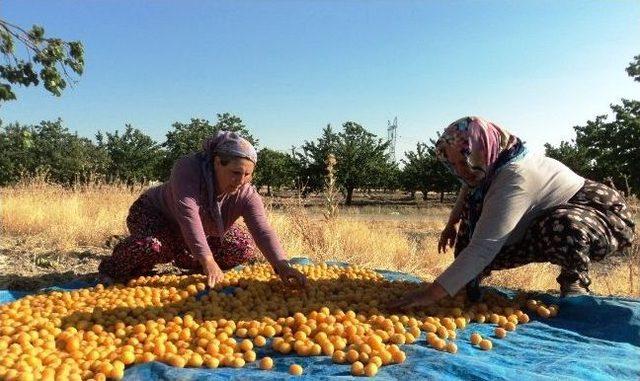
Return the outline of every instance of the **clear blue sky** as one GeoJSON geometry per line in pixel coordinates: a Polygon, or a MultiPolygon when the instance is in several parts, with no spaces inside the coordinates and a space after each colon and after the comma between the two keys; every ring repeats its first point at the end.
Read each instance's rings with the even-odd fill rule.
{"type": "Polygon", "coordinates": [[[48,35],[84,42],[86,53],[86,71],[75,88],[66,90],[60,99],[40,89],[29,88],[18,90],[19,101],[3,104],[0,117],[4,122],[36,123],[61,117],[69,129],[91,138],[98,131],[122,130],[128,122],[161,142],[174,121],[187,121],[193,117],[215,120],[216,113],[229,112],[239,115],[264,146],[281,150],[318,137],[327,122],[337,127],[349,119],[386,138],[387,121],[398,116],[398,152],[413,148],[418,140],[425,142],[451,121],[465,115],[482,115],[521,136],[533,150],[541,150],[544,142],[556,143],[574,137],[572,127],[609,111],[609,103],[617,103],[623,97],[640,99],[640,86],[623,71],[635,54],[640,54],[640,1],[627,1],[319,1],[50,1],[0,0],[0,17],[22,26],[43,25],[48,35]]]}

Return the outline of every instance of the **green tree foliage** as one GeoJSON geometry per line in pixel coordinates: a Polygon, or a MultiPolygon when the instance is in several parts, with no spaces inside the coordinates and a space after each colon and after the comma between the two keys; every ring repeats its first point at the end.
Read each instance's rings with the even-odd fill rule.
{"type": "Polygon", "coordinates": [[[174,162],[183,156],[191,153],[200,151],[204,140],[219,131],[224,130],[236,132],[245,138],[253,144],[257,146],[258,140],[253,137],[240,118],[230,113],[217,114],[218,120],[216,124],[211,124],[208,120],[192,118],[190,122],[186,123],[177,122],[172,125],[172,130],[166,134],[166,140],[162,145],[164,149],[164,157],[161,162],[158,170],[162,179],[167,179],[169,175],[174,162]]]}
{"type": "Polygon", "coordinates": [[[99,172],[103,164],[104,157],[98,152],[94,144],[89,139],[79,136],[75,133],[70,133],[67,127],[63,126],[62,119],[54,121],[44,121],[34,128],[33,143],[31,150],[35,163],[33,170],[42,169],[46,170],[53,181],[65,184],[71,184],[78,181],[83,181],[86,177],[99,172]]]}
{"type": "Polygon", "coordinates": [[[611,177],[617,188],[636,194],[640,191],[640,143],[640,102],[632,100],[623,99],[620,105],[611,105],[615,120],[608,122],[606,116],[598,116],[595,121],[588,121],[585,126],[576,126],[576,145],[580,150],[584,150],[587,156],[592,160],[591,173],[598,181],[611,177]]]}
{"type": "Polygon", "coordinates": [[[38,172],[46,172],[50,180],[64,184],[70,184],[83,181],[101,170],[105,158],[89,139],[80,137],[75,133],[70,133],[68,129],[64,126],[59,118],[57,121],[44,121],[35,126],[24,126],[17,124],[13,124],[0,128],[0,145],[2,149],[0,157],[1,174],[0,181],[3,185],[17,181],[23,175],[32,175],[38,172]]]}
{"type": "Polygon", "coordinates": [[[32,85],[37,86],[42,82],[45,89],[52,94],[60,97],[68,82],[74,82],[69,72],[81,75],[84,69],[84,49],[82,43],[78,41],[67,42],[58,38],[46,38],[44,28],[34,25],[29,31],[0,19],[0,53],[4,58],[4,64],[0,66],[0,105],[5,101],[17,99],[11,85],[28,86],[32,85]],[[21,45],[25,48],[17,51],[26,51],[26,57],[21,57],[16,54],[16,44],[21,45]]]}
{"type": "Polygon", "coordinates": [[[338,148],[339,141],[337,133],[334,132],[331,125],[327,125],[322,131],[322,135],[315,141],[305,141],[301,148],[301,152],[296,152],[294,147],[294,156],[298,164],[299,171],[297,177],[297,187],[304,189],[305,193],[320,191],[324,186],[324,180],[327,173],[325,161],[330,154],[336,155],[338,148]]]}
{"type": "Polygon", "coordinates": [[[338,148],[336,154],[337,163],[336,170],[338,184],[346,190],[345,204],[349,206],[352,202],[353,191],[357,188],[371,188],[383,185],[385,176],[389,174],[393,165],[387,152],[390,142],[377,138],[374,134],[367,131],[359,124],[350,121],[343,124],[343,131],[338,134],[338,148]]]}
{"type": "Polygon", "coordinates": [[[634,61],[632,61],[626,69],[627,74],[631,77],[636,81],[640,82],[640,55],[638,55],[634,57],[634,61]]]}
{"type": "MultiPolygon", "coordinates": [[[[441,162],[437,162],[438,165],[434,166],[432,170],[432,179],[433,181],[431,190],[440,193],[440,202],[444,202],[444,196],[446,192],[457,191],[460,187],[460,182],[441,162]]],[[[432,157],[435,157],[435,152],[433,146],[430,149],[432,157]]]]}
{"type": "Polygon", "coordinates": [[[267,148],[262,148],[258,153],[258,161],[253,178],[253,183],[258,187],[266,186],[268,195],[272,195],[272,187],[278,189],[282,187],[291,187],[294,183],[297,170],[297,165],[294,159],[291,155],[267,148]]]}
{"type": "Polygon", "coordinates": [[[417,190],[421,191],[425,200],[429,191],[439,192],[442,203],[445,192],[454,191],[459,187],[459,183],[456,179],[436,157],[434,148],[435,142],[431,141],[431,146],[422,142],[418,142],[415,151],[410,151],[405,154],[405,159],[401,160],[404,165],[401,176],[401,183],[404,190],[409,191],[413,193],[417,190]]]}
{"type": "Polygon", "coordinates": [[[157,143],[150,137],[139,130],[127,124],[124,131],[121,135],[117,129],[114,134],[108,132],[104,135],[101,131],[96,135],[97,147],[105,153],[108,158],[104,170],[107,179],[112,180],[118,180],[130,184],[144,182],[157,179],[158,175],[156,171],[161,158],[161,152],[157,143]]]}
{"type": "Polygon", "coordinates": [[[387,165],[382,166],[379,178],[374,178],[370,187],[376,189],[382,189],[391,192],[401,188],[401,178],[402,172],[397,163],[389,161],[387,165]]]}
{"type": "Polygon", "coordinates": [[[34,158],[30,155],[29,151],[33,145],[33,140],[32,129],[28,126],[21,125],[16,123],[3,126],[0,120],[0,185],[6,185],[17,182],[20,178],[22,173],[28,172],[28,169],[33,167],[34,158]]]}
{"type": "Polygon", "coordinates": [[[389,176],[393,174],[395,165],[390,159],[387,153],[389,143],[380,139],[355,122],[347,122],[342,125],[342,132],[335,133],[329,124],[324,130],[321,137],[315,142],[306,142],[302,147],[302,152],[298,154],[301,165],[301,176],[305,179],[308,190],[316,191],[322,189],[326,172],[326,166],[325,161],[329,154],[334,154],[337,162],[336,171],[337,184],[346,194],[345,204],[349,206],[352,202],[353,191],[358,188],[363,189],[381,187],[388,187],[389,176]]]}
{"type": "MultiPolygon", "coordinates": [[[[635,100],[622,99],[621,104],[611,104],[614,120],[609,120],[607,115],[600,115],[589,121],[583,126],[575,126],[576,138],[571,142],[562,142],[558,148],[549,144],[545,145],[547,155],[558,159],[583,176],[599,181],[605,181],[612,180],[616,187],[628,193],[638,194],[640,190],[640,128],[640,102],[635,100]]],[[[626,70],[628,74],[636,80],[640,82],[640,56],[639,54],[626,70]]]]}
{"type": "Polygon", "coordinates": [[[575,144],[575,140],[570,142],[562,141],[559,146],[556,147],[548,143],[544,144],[546,156],[550,157],[562,162],[575,172],[590,178],[593,177],[593,160],[590,160],[587,151],[584,147],[579,147],[575,144]]]}
{"type": "Polygon", "coordinates": [[[412,193],[418,190],[422,192],[425,199],[431,186],[430,175],[431,168],[436,164],[433,159],[429,154],[427,143],[417,142],[415,151],[409,151],[405,153],[405,158],[400,160],[404,165],[401,176],[401,185],[403,189],[412,193]]]}

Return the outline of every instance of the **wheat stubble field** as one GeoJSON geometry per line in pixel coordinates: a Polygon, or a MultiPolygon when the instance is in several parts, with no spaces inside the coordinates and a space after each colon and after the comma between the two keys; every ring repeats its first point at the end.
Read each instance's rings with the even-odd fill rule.
{"type": "MultiPolygon", "coordinates": [[[[2,236],[0,244],[0,289],[34,289],[67,281],[77,278],[90,280],[96,277],[97,265],[102,257],[109,254],[115,237],[127,234],[125,223],[128,208],[144,188],[99,184],[69,188],[37,180],[23,182],[15,186],[0,189],[2,236]]],[[[447,219],[450,204],[441,204],[435,200],[424,203],[378,204],[369,206],[341,207],[337,218],[328,220],[324,217],[322,205],[304,207],[299,199],[292,198],[285,201],[265,198],[270,220],[290,257],[307,257],[314,261],[338,260],[377,269],[387,269],[415,274],[428,281],[433,280],[453,259],[452,253],[437,254],[437,238],[447,219]]],[[[592,264],[592,292],[602,295],[640,296],[640,256],[637,244],[629,252],[592,264]]],[[[531,291],[548,291],[557,289],[555,279],[560,269],[550,264],[533,264],[516,269],[496,272],[484,282],[490,284],[531,291]]],[[[158,268],[159,273],[179,271],[168,265],[158,268]]]]}

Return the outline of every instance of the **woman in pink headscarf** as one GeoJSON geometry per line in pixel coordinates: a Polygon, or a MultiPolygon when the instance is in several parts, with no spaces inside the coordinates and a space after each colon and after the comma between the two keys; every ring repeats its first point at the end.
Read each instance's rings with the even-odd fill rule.
{"type": "Polygon", "coordinates": [[[548,262],[561,266],[559,280],[561,296],[587,293],[590,282],[588,271],[590,262],[630,246],[634,238],[634,224],[628,206],[618,192],[600,183],[582,178],[558,161],[547,157],[528,153],[521,140],[495,124],[478,117],[465,117],[454,122],[445,129],[436,144],[436,155],[463,184],[447,224],[441,235],[438,247],[440,252],[454,246],[454,261],[434,282],[419,289],[392,303],[391,307],[427,306],[448,295],[452,296],[466,286],[468,297],[477,300],[480,296],[479,282],[493,270],[511,268],[534,262],[548,262]]]}
{"type": "Polygon", "coordinates": [[[155,264],[172,262],[179,267],[203,272],[207,275],[208,285],[212,287],[223,278],[223,271],[256,260],[253,240],[278,275],[289,285],[306,285],[305,276],[289,265],[282,247],[275,232],[267,222],[264,207],[260,196],[250,182],[257,159],[256,151],[248,141],[234,132],[221,131],[205,141],[201,152],[182,157],[175,163],[168,181],[147,191],[134,202],[129,211],[127,225],[131,235],[116,245],[111,256],[100,262],[99,273],[103,279],[122,281],[137,276],[149,274],[155,264]],[[243,217],[251,235],[233,224],[239,217],[243,217]]]}

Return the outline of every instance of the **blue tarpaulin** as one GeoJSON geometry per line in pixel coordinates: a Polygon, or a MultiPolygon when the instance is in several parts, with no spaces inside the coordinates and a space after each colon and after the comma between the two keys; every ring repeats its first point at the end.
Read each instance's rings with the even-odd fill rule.
{"type": "MultiPolygon", "coordinates": [[[[493,339],[494,348],[490,351],[483,351],[469,343],[470,334],[476,331],[487,337],[493,337],[494,325],[471,323],[464,329],[458,331],[458,351],[455,355],[438,351],[426,345],[424,332],[416,343],[403,346],[408,358],[406,363],[382,367],[376,378],[382,379],[489,380],[558,380],[640,380],[640,300],[622,298],[581,296],[562,299],[546,294],[542,299],[546,302],[560,305],[560,315],[551,319],[542,319],[532,315],[532,321],[519,327],[504,339],[493,339]]],[[[125,371],[125,380],[246,380],[264,379],[275,380],[289,377],[288,372],[289,365],[296,363],[304,367],[303,378],[321,379],[338,377],[353,379],[350,373],[350,366],[334,364],[329,357],[304,357],[278,354],[267,346],[257,349],[258,359],[264,356],[272,356],[275,364],[271,371],[261,371],[255,362],[241,369],[228,368],[208,369],[180,369],[156,362],[134,366],[125,371]]],[[[10,302],[24,296],[24,292],[0,290],[0,303],[10,302]]],[[[379,272],[389,279],[418,280],[410,275],[386,271],[379,272]]],[[[74,282],[59,288],[68,289],[84,287],[89,285],[81,282],[74,282]]],[[[510,290],[500,290],[508,294],[510,290]]]]}

